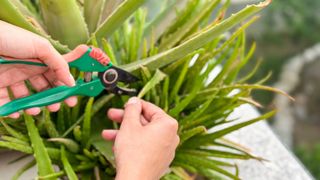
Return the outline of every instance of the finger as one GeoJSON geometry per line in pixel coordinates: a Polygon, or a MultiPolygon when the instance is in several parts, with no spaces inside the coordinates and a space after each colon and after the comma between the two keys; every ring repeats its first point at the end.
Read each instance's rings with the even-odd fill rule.
{"type": "Polygon", "coordinates": [[[35,43],[36,54],[40,60],[41,59],[45,64],[47,64],[50,69],[56,74],[57,78],[65,84],[69,86],[74,86],[75,82],[73,78],[70,74],[69,67],[66,61],[54,48],[47,40],[42,40],[42,39],[35,43]]]}
{"type": "Polygon", "coordinates": [[[77,97],[75,96],[71,96],[73,97],[70,97],[64,101],[69,107],[73,107],[76,106],[76,105],[78,101],[77,97]]]}
{"type": "Polygon", "coordinates": [[[141,104],[141,100],[136,97],[131,97],[127,103],[126,103],[124,112],[123,119],[121,127],[127,127],[131,128],[135,126],[137,127],[141,127],[140,118],[142,110],[141,104]]]}
{"type": "Polygon", "coordinates": [[[75,48],[75,49],[68,53],[64,55],[63,54],[63,58],[68,62],[71,62],[79,58],[85,53],[87,52],[89,47],[86,45],[80,45],[75,48]]]}
{"type": "MultiPolygon", "coordinates": [[[[65,85],[64,83],[56,79],[54,73],[51,71],[49,71],[44,74],[44,77],[50,82],[51,86],[60,86],[65,85]]],[[[77,97],[73,96],[68,98],[64,101],[69,107],[73,107],[77,104],[78,100],[77,97]]]]}
{"type": "Polygon", "coordinates": [[[168,116],[162,109],[155,105],[151,103],[147,102],[143,100],[141,100],[143,115],[148,121],[152,121],[153,120],[155,115],[166,116],[168,116]]]}
{"type": "Polygon", "coordinates": [[[119,130],[103,130],[102,133],[102,137],[107,140],[110,141],[114,141],[117,135],[118,131],[119,130]]]}
{"type": "Polygon", "coordinates": [[[124,115],[124,110],[120,109],[110,108],[107,113],[107,115],[109,118],[111,120],[115,122],[121,123],[124,115]]]}
{"type": "MultiPolygon", "coordinates": [[[[7,88],[0,88],[0,106],[1,106],[11,101],[9,96],[7,88]]],[[[11,118],[15,119],[19,118],[20,115],[17,111],[16,113],[14,113],[8,116],[11,118]]]]}
{"type": "MultiPolygon", "coordinates": [[[[33,87],[37,92],[40,92],[48,89],[52,87],[51,86],[46,78],[42,75],[39,75],[35,76],[29,79],[29,81],[33,87]]],[[[60,105],[61,104],[57,103],[55,104],[54,104],[47,106],[48,110],[51,112],[56,112],[60,109],[60,105]]]]}
{"type": "MultiPolygon", "coordinates": [[[[107,112],[109,119],[110,119],[115,122],[121,123],[124,115],[124,110],[122,109],[111,108],[108,110],[108,114],[107,112]]],[[[144,125],[148,124],[149,123],[141,114],[140,116],[141,124],[144,125]]]]}
{"type": "MultiPolygon", "coordinates": [[[[16,98],[16,99],[25,97],[29,95],[29,91],[24,82],[24,81],[20,82],[14,84],[10,86],[10,88],[13,94],[14,98],[16,98]]],[[[37,115],[41,112],[40,108],[36,107],[35,107],[33,108],[32,108],[25,110],[26,113],[30,115],[37,115]]]]}

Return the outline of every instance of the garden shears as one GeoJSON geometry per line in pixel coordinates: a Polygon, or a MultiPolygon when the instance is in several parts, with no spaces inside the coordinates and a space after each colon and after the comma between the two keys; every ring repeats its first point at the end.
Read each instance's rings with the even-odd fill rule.
{"type": "MultiPolygon", "coordinates": [[[[0,116],[6,116],[18,111],[36,107],[41,107],[60,102],[72,96],[85,96],[94,97],[99,95],[105,90],[110,93],[118,95],[127,95],[132,96],[136,95],[136,90],[118,87],[116,83],[121,82],[127,84],[137,82],[139,79],[128,72],[112,65],[108,56],[102,52],[99,48],[90,47],[82,45],[82,49],[85,48],[73,61],[69,62],[69,67],[77,69],[84,72],[84,78],[80,78],[76,81],[76,85],[72,87],[66,86],[58,86],[32,95],[22,98],[16,99],[0,107],[0,116]]],[[[7,60],[0,57],[0,64],[22,64],[47,67],[46,65],[38,62],[18,60],[7,60]]]]}

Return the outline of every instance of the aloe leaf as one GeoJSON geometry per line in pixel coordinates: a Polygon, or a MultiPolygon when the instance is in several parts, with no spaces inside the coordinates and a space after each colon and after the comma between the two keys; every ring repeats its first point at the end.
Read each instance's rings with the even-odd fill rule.
{"type": "Polygon", "coordinates": [[[94,34],[98,40],[99,40],[105,37],[105,38],[109,38],[115,30],[119,28],[125,21],[127,19],[140,7],[144,4],[146,0],[126,0],[121,4],[120,4],[118,8],[100,25],[94,33],[94,34]]]}
{"type": "MultiPolygon", "coordinates": [[[[113,94],[109,95],[106,95],[100,98],[93,104],[92,109],[91,115],[94,116],[105,104],[111,100],[114,96],[113,94]]],[[[66,137],[69,133],[73,132],[73,129],[81,123],[84,119],[84,115],[82,116],[73,124],[69,127],[61,137],[66,137]]]]}
{"type": "Polygon", "coordinates": [[[202,136],[198,136],[190,139],[188,142],[189,143],[185,143],[186,147],[191,147],[196,144],[197,146],[205,144],[211,141],[212,142],[216,139],[221,137],[234,131],[240,129],[244,127],[252,124],[259,121],[264,120],[272,116],[276,113],[276,111],[272,111],[270,112],[265,114],[260,116],[260,117],[252,119],[242,123],[237,124],[227,128],[208,134],[202,136]]]}
{"type": "Polygon", "coordinates": [[[16,172],[14,176],[13,175],[12,180],[18,180],[23,173],[24,173],[31,168],[36,165],[36,161],[34,160],[31,161],[26,164],[16,172]]]}
{"type": "Polygon", "coordinates": [[[15,25],[35,33],[40,35],[48,39],[57,50],[63,53],[69,52],[71,50],[57,41],[54,40],[49,36],[48,35],[41,32],[40,28],[35,27],[18,9],[11,1],[7,0],[3,0],[1,3],[0,10],[0,20],[2,20],[10,23],[11,24],[15,25]]]}
{"type": "Polygon", "coordinates": [[[189,67],[189,65],[191,60],[190,58],[186,60],[185,61],[183,65],[182,65],[180,73],[178,75],[178,79],[176,80],[172,90],[171,90],[170,94],[169,99],[174,100],[175,98],[178,94],[182,84],[183,84],[183,83],[185,79],[186,74],[188,73],[189,67]]]}
{"type": "Polygon", "coordinates": [[[106,1],[104,5],[103,11],[101,13],[102,18],[100,20],[99,24],[100,24],[113,13],[113,11],[125,0],[104,0],[106,1]]]}
{"type": "Polygon", "coordinates": [[[30,146],[22,145],[24,144],[19,144],[11,142],[8,142],[0,141],[0,147],[8,149],[14,150],[28,154],[32,154],[33,151],[31,147],[30,146]]]}
{"type": "Polygon", "coordinates": [[[200,126],[196,127],[192,129],[185,131],[181,132],[179,136],[180,136],[180,144],[182,144],[187,140],[191,138],[196,135],[205,133],[206,132],[206,128],[203,126],[200,126]]]}
{"type": "Polygon", "coordinates": [[[108,141],[107,143],[103,138],[99,136],[101,135],[99,134],[94,137],[93,136],[91,142],[94,147],[111,163],[114,168],[115,166],[115,162],[114,155],[112,149],[113,143],[108,141]]]}
{"type": "Polygon", "coordinates": [[[192,17],[185,23],[180,27],[173,33],[162,39],[160,47],[160,51],[162,51],[173,47],[187,35],[194,27],[198,25],[201,20],[202,19],[207,16],[217,7],[221,0],[215,0],[211,1],[208,1],[208,3],[205,3],[206,8],[201,8],[201,12],[197,13],[197,15],[192,17]]]}
{"type": "Polygon", "coordinates": [[[204,149],[198,150],[188,149],[186,150],[181,150],[181,152],[185,152],[191,154],[193,154],[197,156],[214,157],[218,158],[235,159],[241,159],[245,160],[253,158],[255,158],[249,154],[244,154],[236,153],[229,151],[218,150],[208,149],[204,149]]]}
{"type": "Polygon", "coordinates": [[[68,179],[73,180],[77,180],[78,178],[71,165],[66,156],[66,154],[64,146],[61,146],[61,159],[64,169],[65,173],[66,172],[68,179]]]}
{"type": "Polygon", "coordinates": [[[138,96],[140,98],[141,98],[149,91],[162,81],[166,76],[164,73],[159,70],[156,70],[155,74],[154,75],[150,80],[143,88],[140,92],[138,96]]]}
{"type": "Polygon", "coordinates": [[[89,147],[89,143],[88,141],[90,137],[91,133],[91,123],[92,111],[92,107],[94,100],[94,99],[92,96],[87,103],[85,110],[84,117],[84,119],[82,129],[82,146],[87,148],[89,147]]]}
{"type": "Polygon", "coordinates": [[[207,168],[205,169],[210,169],[224,175],[233,179],[239,179],[238,177],[218,166],[219,164],[223,166],[235,166],[228,163],[223,162],[219,161],[211,160],[196,156],[188,155],[177,154],[176,157],[177,158],[173,161],[178,161],[182,164],[183,163],[191,165],[197,169],[202,169],[207,168]]]}
{"type": "Polygon", "coordinates": [[[174,48],[171,49],[152,57],[134,62],[127,65],[121,66],[128,71],[133,71],[137,70],[140,66],[144,66],[148,67],[151,71],[164,66],[171,63],[198,49],[210,42],[215,38],[245,20],[249,17],[255,14],[267,6],[271,2],[268,0],[256,5],[252,5],[248,6],[242,10],[228,18],[220,23],[209,29],[203,32],[191,39],[174,48]]]}
{"type": "Polygon", "coordinates": [[[58,131],[57,131],[54,123],[52,122],[50,114],[51,114],[49,110],[47,109],[45,109],[43,114],[44,118],[43,116],[44,121],[44,125],[49,136],[49,137],[54,138],[59,136],[59,135],[58,131]]]}
{"type": "Polygon", "coordinates": [[[110,61],[116,66],[118,65],[118,62],[113,49],[111,45],[109,44],[105,38],[103,38],[102,41],[102,47],[106,54],[110,57],[110,61]]]}
{"type": "Polygon", "coordinates": [[[84,3],[84,14],[85,20],[87,24],[89,32],[90,33],[94,32],[95,31],[99,21],[101,17],[100,17],[104,6],[105,0],[85,0],[84,3]]]}
{"type": "MultiPolygon", "coordinates": [[[[24,16],[31,19],[32,17],[32,19],[36,19],[38,23],[39,21],[40,23],[40,19],[38,15],[37,17],[37,13],[35,13],[35,9],[33,9],[33,13],[31,12],[30,11],[21,1],[17,0],[11,0],[11,1],[19,10],[24,16]]],[[[29,6],[30,8],[30,5],[29,6]]]]}
{"type": "Polygon", "coordinates": [[[285,92],[279,89],[274,88],[266,86],[254,84],[253,85],[245,84],[237,84],[233,85],[223,86],[219,88],[209,88],[198,93],[197,97],[201,97],[212,94],[214,92],[222,90],[233,89],[238,89],[247,90],[245,89],[254,90],[264,90],[277,93],[287,97],[293,101],[294,101],[294,98],[289,95],[285,92]]]}
{"type": "Polygon", "coordinates": [[[19,144],[24,145],[30,146],[29,145],[29,143],[25,141],[21,140],[17,138],[3,135],[2,134],[1,139],[5,141],[19,144]]]}
{"type": "Polygon", "coordinates": [[[65,138],[51,138],[47,140],[50,142],[54,142],[64,145],[70,152],[74,153],[78,153],[80,151],[80,147],[74,140],[65,138]]]}
{"type": "Polygon", "coordinates": [[[54,38],[58,40],[64,44],[68,45],[69,48],[74,48],[80,44],[86,43],[89,37],[88,30],[83,17],[79,8],[75,0],[40,0],[40,6],[45,25],[47,26],[49,34],[54,38]]]}
{"type": "Polygon", "coordinates": [[[165,22],[171,21],[167,19],[169,15],[170,18],[170,14],[173,11],[176,4],[176,0],[172,0],[170,3],[166,3],[166,4],[162,9],[161,11],[156,17],[146,24],[144,31],[144,36],[149,36],[152,31],[152,29],[156,32],[159,37],[161,35],[160,31],[162,30],[160,29],[164,29],[163,25],[161,22],[165,20],[167,21],[165,22]]]}
{"type": "Polygon", "coordinates": [[[54,171],[51,160],[46,149],[41,137],[34,123],[34,119],[30,116],[25,114],[24,117],[31,143],[34,153],[35,158],[37,162],[37,164],[38,172],[40,176],[44,176],[49,174],[54,173],[54,171]]]}
{"type": "Polygon", "coordinates": [[[3,125],[6,130],[11,136],[16,137],[16,138],[21,140],[27,142],[29,141],[28,137],[17,131],[9,125],[5,123],[3,119],[0,119],[0,123],[3,125]]]}

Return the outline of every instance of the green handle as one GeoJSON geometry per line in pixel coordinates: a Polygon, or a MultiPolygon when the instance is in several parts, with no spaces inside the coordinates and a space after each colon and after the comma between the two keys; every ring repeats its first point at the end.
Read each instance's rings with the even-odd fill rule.
{"type": "Polygon", "coordinates": [[[100,94],[104,89],[104,87],[98,78],[94,78],[92,82],[85,82],[82,80],[78,80],[76,86],[71,87],[65,86],[61,86],[44,91],[22,98],[14,100],[0,107],[0,116],[7,116],[15,112],[35,107],[41,107],[60,102],[68,98],[68,97],[81,95],[94,97],[100,94]]]}
{"type": "MultiPolygon", "coordinates": [[[[92,50],[90,47],[87,52],[85,52],[82,56],[77,59],[76,59],[69,63],[69,67],[78,69],[78,70],[86,72],[101,72],[105,71],[111,67],[112,67],[112,63],[111,62],[106,66],[105,66],[101,64],[95,59],[90,56],[90,53],[92,50]]],[[[34,62],[30,61],[18,60],[7,60],[0,57],[0,64],[20,64],[31,65],[36,66],[47,67],[47,65],[42,63],[34,62]]]]}

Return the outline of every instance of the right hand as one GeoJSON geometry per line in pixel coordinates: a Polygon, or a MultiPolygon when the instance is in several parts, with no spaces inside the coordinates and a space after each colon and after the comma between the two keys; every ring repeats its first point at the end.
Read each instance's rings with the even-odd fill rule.
{"type": "Polygon", "coordinates": [[[104,130],[101,135],[107,140],[114,140],[114,150],[116,161],[117,174],[116,179],[120,180],[124,180],[128,179],[133,180],[147,180],[160,179],[168,169],[170,164],[174,158],[175,151],[179,143],[179,136],[177,135],[178,125],[177,121],[168,115],[160,108],[148,102],[133,97],[126,103],[124,110],[120,109],[111,109],[107,112],[110,119],[117,122],[121,122],[121,126],[119,130],[104,130]]]}
{"type": "MultiPolygon", "coordinates": [[[[41,67],[17,64],[0,65],[0,106],[11,101],[7,88],[10,88],[13,94],[14,98],[21,98],[29,95],[29,91],[24,81],[27,79],[36,91],[42,91],[55,86],[63,85],[74,86],[75,82],[69,71],[69,67],[65,58],[56,51],[49,41],[44,38],[33,33],[2,21],[0,21],[0,56],[4,56],[7,60],[14,59],[18,59],[23,60],[34,59],[45,64],[49,67],[41,67]]],[[[25,111],[32,116],[40,113],[40,108],[32,108],[25,111]]],[[[65,101],[70,106],[74,106],[77,102],[76,97],[71,97],[65,101]]],[[[60,103],[48,106],[49,111],[56,111],[60,108],[60,103]]],[[[18,118],[20,113],[15,113],[8,116],[12,118],[18,118]]]]}

